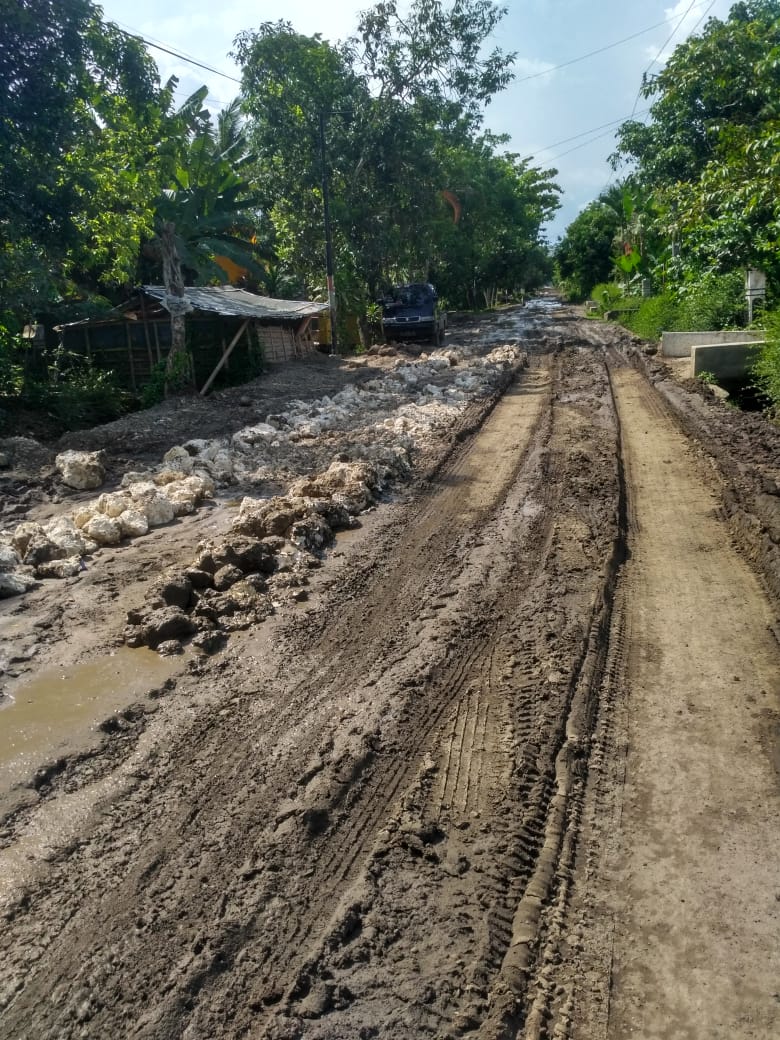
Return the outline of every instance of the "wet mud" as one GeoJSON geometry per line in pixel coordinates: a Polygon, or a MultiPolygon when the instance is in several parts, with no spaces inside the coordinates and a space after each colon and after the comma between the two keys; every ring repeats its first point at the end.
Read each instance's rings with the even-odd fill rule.
{"type": "MultiPolygon", "coordinates": [[[[480,396],[427,443],[406,485],[397,484],[330,548],[311,572],[306,597],[237,632],[215,654],[189,654],[166,683],[154,682],[131,710],[106,712],[99,745],[9,791],[0,823],[1,1032],[8,1037],[269,1038],[470,1037],[608,1037],[663,1034],[664,1001],[684,1020],[697,996],[670,992],[667,948],[654,946],[648,891],[673,892],[679,917],[691,870],[679,851],[679,874],[647,868],[660,849],[657,779],[689,753],[686,770],[672,779],[688,796],[667,800],[674,833],[704,834],[702,821],[685,814],[702,801],[700,771],[720,754],[717,720],[741,675],[746,696],[728,722],[755,771],[740,796],[750,822],[772,797],[770,739],[778,673],[771,578],[772,534],[757,506],[779,477],[773,430],[737,416],[709,419],[683,388],[663,395],[640,346],[619,329],[587,321],[566,308],[524,313],[509,311],[462,329],[473,342],[518,341],[530,359],[488,397],[480,396]],[[694,614],[716,610],[720,553],[746,623],[735,639],[751,647],[752,670],[739,671],[728,625],[713,646],[680,637],[694,614]],[[668,485],[699,525],[677,544],[678,511],[660,512],[668,485]],[[666,730],[663,693],[677,685],[691,720],[666,730]],[[762,524],[763,557],[727,510],[734,494],[751,523],[762,524]],[[643,978],[660,980],[653,1021],[642,1018],[643,978]],[[629,951],[641,938],[646,960],[636,973],[629,951]],[[635,755],[644,738],[662,757],[635,755]],[[713,728],[699,734],[693,720],[711,717],[713,728]],[[669,619],[668,630],[655,631],[652,617],[669,619]],[[696,570],[697,552],[714,566],[696,570]]],[[[152,556],[141,541],[121,556],[126,579],[96,641],[117,639],[152,556]]],[[[731,1030],[752,1005],[760,1038],[775,1035],[772,1003],[747,992],[719,1006],[731,1030]]],[[[185,565],[199,526],[230,524],[219,502],[165,544],[168,561],[185,565]]],[[[768,897],[767,858],[775,831],[744,831],[757,893],[768,897]]],[[[767,930],[754,929],[748,900],[733,929],[766,958],[759,990],[775,964],[767,930]]],[[[725,892],[740,866],[701,858],[725,892]]],[[[63,602],[52,621],[52,657],[75,609],[63,602]]],[[[733,796],[710,778],[706,782],[726,819],[733,796]]],[[[716,929],[701,929],[714,964],[722,954],[716,929]]],[[[716,1036],[706,1016],[685,1035],[716,1036]]]]}

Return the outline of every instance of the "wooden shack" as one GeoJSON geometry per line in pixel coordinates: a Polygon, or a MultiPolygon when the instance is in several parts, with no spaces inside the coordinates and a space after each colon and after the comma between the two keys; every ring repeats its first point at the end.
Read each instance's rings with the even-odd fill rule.
{"type": "MultiPolygon", "coordinates": [[[[186,315],[187,343],[193,362],[196,386],[205,393],[222,367],[234,377],[245,375],[249,379],[266,365],[305,357],[318,347],[318,318],[327,311],[327,304],[262,297],[231,285],[185,288],[185,298],[191,309],[186,315]]],[[[121,384],[136,392],[148,382],[154,368],[167,358],[171,342],[170,314],[165,306],[166,292],[162,286],[142,286],[107,317],[66,324],[57,327],[62,347],[69,352],[89,358],[96,368],[113,371],[121,384]]]]}

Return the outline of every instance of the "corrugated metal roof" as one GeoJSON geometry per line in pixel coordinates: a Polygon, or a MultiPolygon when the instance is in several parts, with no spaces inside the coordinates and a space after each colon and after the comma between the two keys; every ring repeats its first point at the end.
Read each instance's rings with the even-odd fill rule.
{"type": "MultiPolygon", "coordinates": [[[[253,318],[300,319],[325,312],[328,308],[328,304],[305,301],[283,300],[259,296],[237,287],[227,285],[212,287],[186,287],[183,292],[194,309],[217,313],[223,316],[248,317],[253,318]]],[[[141,286],[144,293],[162,302],[166,294],[165,288],[160,286],[141,286]]]]}

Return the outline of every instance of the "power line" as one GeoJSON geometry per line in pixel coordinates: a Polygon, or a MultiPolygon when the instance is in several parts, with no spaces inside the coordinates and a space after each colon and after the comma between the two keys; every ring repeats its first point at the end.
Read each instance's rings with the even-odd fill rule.
{"type": "MultiPolygon", "coordinates": [[[[114,23],[120,25],[125,33],[139,40],[148,46],[233,82],[241,85],[241,80],[193,57],[176,50],[172,46],[145,36],[139,31],[123,23],[114,23]]],[[[623,38],[547,69],[513,80],[517,85],[568,67],[610,50],[639,37],[667,23],[662,21],[644,28],[623,38]]],[[[666,47],[689,12],[698,5],[697,0],[693,0],[675,29],[646,71],[652,66],[666,47]]],[[[711,1],[697,24],[700,23],[714,4],[715,0],[711,1]]]]}
{"type": "MultiPolygon", "coordinates": [[[[621,124],[631,117],[622,117],[617,119],[580,133],[558,141],[539,150],[541,151],[549,151],[561,145],[591,134],[603,129],[612,127],[616,125],[621,124]]],[[[638,113],[639,116],[649,113],[649,108],[638,113]]],[[[585,145],[590,142],[584,142],[585,145]]]]}
{"type": "Polygon", "coordinates": [[[205,70],[237,84],[241,86],[241,80],[194,58],[175,50],[171,47],[148,38],[138,31],[128,26],[122,28],[120,25],[120,30],[126,35],[143,43],[147,46],[160,51],[192,65],[205,70]]]}
{"type": "MultiPolygon", "coordinates": [[[[667,19],[647,27],[612,43],[608,44],[562,63],[529,75],[514,80],[514,84],[520,84],[562,69],[614,48],[639,37],[659,27],[667,24],[667,19]]],[[[697,0],[693,0],[691,7],[697,6],[697,0]]],[[[713,6],[714,0],[709,5],[708,10],[713,6]]],[[[700,21],[706,16],[706,10],[700,21]]]]}
{"type": "Polygon", "coordinates": [[[659,22],[622,39],[614,42],[562,63],[529,75],[524,76],[513,81],[516,84],[520,84],[562,69],[619,46],[667,23],[659,22]]]}
{"type": "MultiPolygon", "coordinates": [[[[641,84],[654,64],[656,64],[663,53],[678,31],[689,14],[696,5],[695,0],[691,0],[691,2],[658,52],[648,65],[642,75],[642,79],[634,103],[632,111],[632,119],[642,91],[641,84]]],[[[714,5],[715,0],[711,0],[703,15],[696,24],[698,25],[714,5]]]]}

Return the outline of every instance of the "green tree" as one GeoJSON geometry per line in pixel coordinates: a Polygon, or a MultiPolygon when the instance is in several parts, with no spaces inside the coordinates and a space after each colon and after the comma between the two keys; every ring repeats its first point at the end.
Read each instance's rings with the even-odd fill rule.
{"type": "Polygon", "coordinates": [[[555,263],[559,279],[572,297],[581,300],[588,296],[595,285],[610,280],[614,270],[614,243],[621,230],[622,218],[613,206],[597,200],[587,206],[567,228],[564,236],[555,249],[555,263]]]}
{"type": "Polygon", "coordinates": [[[513,56],[496,48],[485,55],[485,46],[507,9],[486,0],[456,0],[448,10],[439,0],[417,0],[400,16],[396,0],[384,0],[361,14],[356,34],[346,43],[358,67],[380,98],[421,105],[437,120],[450,124],[460,122],[473,128],[481,124],[485,105],[511,81],[513,56]]]}
{"type": "Polygon", "coordinates": [[[535,249],[541,220],[554,210],[556,191],[547,173],[518,167],[517,156],[497,157],[495,140],[475,136],[485,104],[509,79],[511,57],[495,50],[485,56],[484,44],[504,11],[485,0],[458,0],[449,8],[431,0],[416,0],[402,19],[394,3],[380,3],[362,15],[356,34],[339,46],[296,33],[288,22],[268,23],[237,38],[235,54],[243,68],[243,93],[262,204],[273,226],[273,245],[283,266],[302,273],[311,291],[322,285],[323,253],[320,117],[325,117],[325,166],[331,190],[338,292],[366,305],[390,281],[428,278],[432,272],[447,283],[447,295],[466,296],[473,286],[520,279],[521,258],[535,249]],[[463,222],[456,225],[441,192],[463,185],[463,222]],[[494,249],[501,220],[501,250],[494,249]]]}
{"type": "Polygon", "coordinates": [[[166,289],[165,307],[171,312],[171,347],[166,370],[168,385],[182,383],[182,374],[190,370],[186,348],[185,325],[186,304],[185,285],[224,282],[226,275],[220,259],[262,277],[265,269],[258,263],[260,250],[256,242],[256,230],[260,221],[259,202],[243,172],[252,162],[236,101],[220,113],[215,127],[209,113],[202,106],[208,91],[204,85],[163,121],[167,130],[159,150],[162,189],[152,205],[154,234],[144,251],[160,272],[166,289]]]}
{"type": "Polygon", "coordinates": [[[633,162],[639,181],[654,193],[657,214],[656,229],[682,245],[681,275],[695,276],[709,269],[725,271],[753,262],[778,270],[777,243],[780,226],[780,162],[777,157],[780,140],[780,4],[775,0],[747,0],[732,7],[727,20],[710,19],[701,33],[677,47],[662,72],[644,82],[643,95],[652,100],[650,124],[643,125],[631,120],[620,128],[614,163],[633,162]]]}
{"type": "Polygon", "coordinates": [[[161,98],[156,69],[141,43],[101,20],[101,11],[88,0],[70,0],[66,5],[47,0],[0,0],[3,32],[0,48],[0,146],[3,156],[0,173],[0,281],[13,286],[18,263],[34,278],[32,290],[20,297],[5,296],[9,307],[41,306],[67,289],[69,279],[103,275],[120,280],[133,265],[140,235],[149,217],[147,199],[154,190],[154,165],[150,151],[157,134],[161,98]],[[29,258],[37,253],[42,259],[30,269],[29,258]]]}

